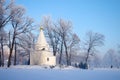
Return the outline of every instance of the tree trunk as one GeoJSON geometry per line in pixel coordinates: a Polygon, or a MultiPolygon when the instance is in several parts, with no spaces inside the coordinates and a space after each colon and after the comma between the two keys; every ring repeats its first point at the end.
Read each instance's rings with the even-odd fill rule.
{"type": "Polygon", "coordinates": [[[27,52],[29,56],[28,59],[29,57],[28,61],[28,65],[30,65],[30,54],[31,48],[31,44],[29,42],[28,46],[29,50],[28,48],[27,52]]]}
{"type": "Polygon", "coordinates": [[[6,66],[10,67],[11,63],[11,59],[13,50],[15,39],[15,34],[13,34],[12,46],[10,46],[10,52],[8,60],[8,65],[6,66]]]}
{"type": "Polygon", "coordinates": [[[71,65],[71,59],[72,55],[70,53],[69,58],[69,65],[71,65]]]}
{"type": "Polygon", "coordinates": [[[53,50],[53,55],[56,56],[56,50],[53,50]]]}
{"type": "Polygon", "coordinates": [[[4,55],[3,42],[3,36],[1,36],[1,65],[4,66],[4,55]]]}
{"type": "Polygon", "coordinates": [[[88,62],[89,55],[87,54],[85,61],[86,65],[88,62]]]}
{"type": "Polygon", "coordinates": [[[65,40],[64,43],[66,55],[66,58],[67,66],[71,65],[69,63],[69,57],[67,47],[65,40]]]}
{"type": "Polygon", "coordinates": [[[87,51],[87,57],[86,55],[85,63],[88,64],[89,53],[90,53],[91,48],[89,47],[87,51]]]}
{"type": "Polygon", "coordinates": [[[54,45],[53,48],[53,55],[56,56],[56,50],[54,45]]]}
{"type": "Polygon", "coordinates": [[[14,59],[14,65],[16,65],[16,55],[17,49],[16,40],[15,42],[15,48],[14,59]]]}
{"type": "Polygon", "coordinates": [[[60,67],[61,65],[62,58],[63,46],[63,42],[62,40],[61,47],[60,54],[59,61],[60,67]]]}
{"type": "MultiPolygon", "coordinates": [[[[30,65],[30,50],[27,50],[28,56],[28,60],[27,65],[30,65]]],[[[29,48],[30,48],[30,47],[29,46],[29,48]]]]}
{"type": "Polygon", "coordinates": [[[3,43],[2,46],[2,68],[4,65],[4,54],[3,43]]]}
{"type": "Polygon", "coordinates": [[[54,54],[52,55],[56,56],[57,51],[58,47],[57,49],[58,43],[56,40],[54,47],[53,48],[53,52],[54,54]]]}

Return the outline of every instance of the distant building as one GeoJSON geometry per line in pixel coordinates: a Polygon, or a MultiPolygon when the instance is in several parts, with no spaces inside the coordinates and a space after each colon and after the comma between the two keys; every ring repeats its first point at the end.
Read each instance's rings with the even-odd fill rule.
{"type": "Polygon", "coordinates": [[[55,66],[56,64],[56,57],[54,56],[53,55],[50,51],[49,45],[48,44],[46,40],[43,32],[43,28],[41,26],[40,31],[40,33],[37,41],[35,45],[35,49],[30,55],[30,65],[40,65],[51,66],[55,66]]]}

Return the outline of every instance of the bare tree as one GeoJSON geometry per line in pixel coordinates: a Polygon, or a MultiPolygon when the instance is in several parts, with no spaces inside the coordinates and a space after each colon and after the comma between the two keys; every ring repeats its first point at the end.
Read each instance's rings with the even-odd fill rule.
{"type": "Polygon", "coordinates": [[[3,29],[5,28],[2,28],[0,32],[0,53],[1,51],[0,62],[1,60],[0,67],[1,65],[4,66],[4,49],[3,48],[6,42],[6,33],[3,29]]]}
{"type": "Polygon", "coordinates": [[[119,59],[117,54],[115,50],[113,49],[109,49],[106,54],[105,53],[103,60],[104,60],[103,64],[104,62],[104,66],[108,67],[112,67],[110,68],[114,67],[118,67],[119,63],[119,59]]]}
{"type": "Polygon", "coordinates": [[[66,21],[62,19],[59,20],[59,25],[58,29],[59,31],[59,35],[61,38],[61,53],[62,55],[63,44],[64,46],[64,47],[66,55],[66,59],[67,65],[71,65],[69,63],[69,55],[68,51],[67,42],[68,39],[71,34],[72,30],[71,32],[72,24],[70,21],[66,21]]]}
{"type": "Polygon", "coordinates": [[[42,24],[44,27],[45,32],[47,37],[48,37],[50,44],[52,47],[53,51],[53,55],[56,56],[56,53],[59,53],[60,57],[59,55],[59,64],[61,64],[62,60],[63,48],[64,44],[63,46],[63,38],[62,40],[61,35],[60,26],[53,22],[50,16],[44,16],[43,19],[43,23],[42,24]]]}
{"type": "Polygon", "coordinates": [[[15,46],[14,58],[14,65],[16,65],[16,60],[17,52],[17,48],[16,39],[14,44],[15,46]]]}
{"type": "Polygon", "coordinates": [[[60,38],[58,34],[58,29],[57,31],[58,27],[54,22],[53,22],[49,16],[44,16],[43,19],[43,24],[46,35],[47,35],[50,42],[50,45],[52,46],[53,52],[53,54],[55,57],[58,50],[58,46],[60,38]]]}
{"type": "Polygon", "coordinates": [[[69,21],[63,20],[65,19],[60,19],[57,23],[53,22],[50,16],[45,16],[43,17],[43,21],[42,26],[43,24],[44,28],[46,35],[47,36],[52,47],[54,56],[56,56],[56,53],[59,53],[59,63],[61,66],[62,62],[62,57],[64,57],[63,54],[64,52],[66,55],[66,61],[67,65],[70,65],[71,63],[71,54],[74,53],[75,53],[76,46],[77,47],[78,47],[80,39],[79,39],[77,35],[72,33],[72,23],[69,21]]]}
{"type": "Polygon", "coordinates": [[[88,60],[90,55],[94,55],[93,54],[97,46],[102,46],[104,43],[104,36],[102,34],[96,33],[90,31],[90,32],[87,33],[87,40],[85,41],[86,51],[85,63],[88,64],[88,60]]]}
{"type": "Polygon", "coordinates": [[[11,63],[11,58],[13,51],[14,46],[16,38],[20,39],[19,38],[19,36],[24,34],[24,35],[30,31],[32,30],[32,25],[31,25],[33,22],[34,21],[30,18],[24,16],[24,12],[25,12],[24,8],[20,6],[16,6],[16,5],[12,8],[11,12],[13,15],[11,19],[12,29],[11,33],[10,31],[11,36],[10,45],[10,53],[8,61],[8,67],[10,67],[11,63]]]}
{"type": "Polygon", "coordinates": [[[80,47],[80,40],[78,36],[74,33],[75,34],[72,34],[70,39],[69,39],[67,44],[68,46],[69,59],[69,65],[71,65],[71,60],[72,54],[77,54],[80,48],[79,45],[80,47]]]}
{"type": "Polygon", "coordinates": [[[0,0],[0,29],[4,27],[5,27],[5,26],[10,20],[12,16],[12,14],[10,12],[11,9],[14,4],[15,3],[11,0],[10,3],[7,4],[6,0],[0,0]]]}
{"type": "Polygon", "coordinates": [[[10,11],[14,3],[12,0],[8,3],[7,4],[6,0],[0,0],[0,36],[1,50],[1,55],[0,59],[1,59],[2,66],[4,66],[4,55],[3,51],[4,53],[3,48],[3,44],[4,40],[2,40],[6,37],[2,35],[6,35],[2,32],[4,32],[4,28],[9,21],[10,21],[12,14],[10,14],[10,11]]]}
{"type": "Polygon", "coordinates": [[[23,48],[26,52],[27,53],[26,56],[28,56],[28,62],[27,63],[29,66],[30,62],[30,53],[34,51],[35,43],[36,36],[34,36],[34,34],[30,32],[26,35],[22,35],[18,37],[19,41],[18,43],[17,43],[19,47],[23,48]]]}

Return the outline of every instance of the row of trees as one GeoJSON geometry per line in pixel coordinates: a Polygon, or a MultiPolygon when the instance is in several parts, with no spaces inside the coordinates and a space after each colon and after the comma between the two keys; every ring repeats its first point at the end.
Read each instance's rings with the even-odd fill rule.
{"type": "MultiPolygon", "coordinates": [[[[97,52],[93,54],[95,55],[90,55],[88,61],[89,67],[92,68],[120,68],[120,54],[118,48],[117,50],[113,49],[109,49],[105,54],[105,55],[102,56],[101,54],[103,53],[97,52]]],[[[84,68],[88,68],[85,66],[86,64],[85,62],[84,64],[86,55],[85,53],[81,53],[78,55],[72,55],[72,61],[74,62],[78,62],[78,63],[74,65],[77,67],[84,68]]]]}
{"type": "Polygon", "coordinates": [[[3,48],[6,44],[9,48],[9,50],[10,54],[9,52],[8,62],[7,66],[9,67],[11,64],[11,58],[13,54],[13,50],[14,52],[14,65],[16,65],[16,49],[17,47],[15,46],[19,46],[24,47],[24,49],[28,50],[28,47],[23,46],[26,44],[27,44],[28,46],[28,44],[31,45],[28,43],[32,43],[29,41],[32,41],[31,38],[28,40],[26,39],[29,38],[31,35],[31,30],[33,30],[33,19],[26,16],[25,15],[25,11],[24,7],[15,4],[14,1],[10,0],[12,1],[8,2],[5,0],[0,0],[0,49],[1,47],[0,52],[0,66],[4,66],[4,50],[3,48]],[[25,43],[25,44],[21,44],[24,43],[25,43]]]}
{"type": "Polygon", "coordinates": [[[84,41],[82,42],[76,33],[73,32],[72,27],[73,29],[72,22],[63,19],[59,19],[59,20],[54,22],[50,16],[44,16],[41,23],[44,27],[44,30],[46,34],[47,39],[52,48],[54,56],[58,56],[58,62],[61,66],[61,64],[65,64],[69,66],[69,65],[73,65],[72,62],[81,64],[85,64],[86,65],[85,68],[88,68],[88,65],[92,67],[109,67],[111,66],[118,67],[120,66],[120,62],[119,57],[120,59],[119,51],[111,50],[111,49],[108,51],[106,53],[103,57],[101,57],[99,51],[97,49],[102,46],[104,45],[104,41],[105,39],[104,35],[90,31],[86,33],[86,37],[84,41]]]}
{"type": "Polygon", "coordinates": [[[71,65],[71,54],[73,53],[75,54],[78,50],[76,49],[79,49],[79,45],[80,41],[79,36],[78,38],[77,34],[73,33],[72,30],[72,23],[69,21],[67,21],[63,19],[59,19],[57,23],[56,21],[56,23],[52,21],[52,19],[48,16],[44,16],[42,22],[42,26],[43,24],[45,31],[47,37],[48,35],[49,42],[52,47],[54,56],[57,56],[55,55],[59,54],[59,64],[62,64],[62,56],[64,52],[66,55],[66,63],[67,65],[71,65]]]}
{"type": "MultiPolygon", "coordinates": [[[[67,21],[63,19],[59,19],[58,21],[54,22],[52,20],[50,16],[44,16],[42,21],[42,25],[44,26],[46,34],[50,42],[49,43],[51,44],[53,51],[53,52],[56,57],[56,53],[60,54],[59,55],[59,64],[61,64],[62,59],[62,55],[63,56],[65,52],[66,56],[65,54],[66,58],[66,63],[67,65],[71,65],[71,62],[72,54],[79,54],[80,52],[80,40],[78,36],[76,35],[78,34],[73,33],[72,27],[72,23],[69,21],[67,21]]],[[[84,42],[84,54],[85,52],[84,63],[87,64],[88,64],[89,57],[94,55],[97,46],[102,46],[104,43],[104,36],[102,34],[91,32],[93,31],[89,31],[86,35],[86,40],[84,42]]]]}
{"type": "MultiPolygon", "coordinates": [[[[7,45],[9,48],[10,54],[9,52],[8,62],[7,66],[9,67],[11,64],[11,58],[13,54],[14,56],[14,65],[16,65],[16,58],[17,48],[18,46],[24,48],[29,55],[29,59],[30,57],[30,49],[33,48],[34,42],[35,41],[34,37],[31,32],[33,29],[33,22],[32,18],[26,17],[25,14],[25,9],[21,6],[17,5],[12,1],[9,2],[9,3],[4,0],[0,0],[0,48],[1,46],[0,53],[0,65],[4,66],[4,48],[3,50],[4,45],[7,45]],[[7,29],[6,31],[4,30],[7,29]]],[[[58,53],[59,59],[59,64],[63,64],[62,61],[63,56],[65,53],[66,59],[65,57],[67,66],[68,65],[71,65],[71,60],[72,54],[77,54],[80,49],[80,40],[76,33],[75,34],[72,30],[72,23],[73,22],[62,19],[59,19],[56,23],[52,21],[50,17],[47,16],[43,18],[42,26],[43,24],[47,37],[48,35],[48,40],[50,43],[51,44],[54,56],[57,56],[58,53]]],[[[101,45],[99,44],[103,44],[104,36],[100,34],[91,32],[89,32],[87,36],[88,36],[88,40],[85,43],[86,48],[86,52],[85,63],[89,62],[88,61],[89,56],[93,54],[95,47],[101,45]]]]}
{"type": "MultiPolygon", "coordinates": [[[[104,43],[104,35],[97,33],[95,33],[91,31],[87,32],[85,41],[84,42],[80,41],[80,39],[77,34],[73,32],[73,29],[72,22],[68,20],[60,19],[59,20],[54,22],[50,16],[44,16],[41,22],[41,24],[44,28],[45,34],[48,41],[52,49],[54,57],[55,56],[57,56],[58,62],[58,64],[63,65],[61,64],[72,65],[72,62],[77,63],[86,64],[85,68],[86,67],[89,65],[93,65],[93,62],[96,66],[100,66],[102,62],[103,64],[102,57],[101,59],[99,55],[98,57],[97,47],[102,46],[104,43]],[[84,45],[81,47],[82,43],[84,45]]],[[[10,67],[12,61],[15,66],[16,66],[18,57],[17,56],[20,52],[17,50],[21,49],[25,51],[23,56],[27,56],[28,59],[27,62],[29,65],[30,59],[30,51],[33,50],[34,50],[34,46],[36,38],[35,37],[33,34],[32,30],[34,30],[35,29],[33,25],[33,19],[29,17],[25,16],[25,8],[19,5],[16,5],[13,1],[7,2],[5,1],[7,0],[0,0],[0,66],[4,66],[5,58],[4,50],[4,46],[8,46],[9,47],[9,51],[8,60],[7,66],[10,67]]],[[[116,64],[110,64],[113,65],[119,64],[119,57],[114,57],[113,56],[115,52],[114,50],[111,50],[107,52],[112,56],[106,57],[109,54],[106,54],[103,60],[107,61],[106,62],[106,63],[109,61],[116,64]],[[115,58],[117,59],[112,59],[115,58]]]]}

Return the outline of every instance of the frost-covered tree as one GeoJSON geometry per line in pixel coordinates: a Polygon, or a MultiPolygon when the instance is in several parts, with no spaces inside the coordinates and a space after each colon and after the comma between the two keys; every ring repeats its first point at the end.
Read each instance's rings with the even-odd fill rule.
{"type": "Polygon", "coordinates": [[[11,58],[13,51],[13,50],[15,43],[16,39],[20,40],[19,39],[19,38],[21,35],[25,35],[32,30],[32,26],[33,20],[31,18],[27,17],[24,16],[25,9],[24,8],[20,6],[14,5],[14,8],[13,6],[11,10],[11,14],[13,14],[13,15],[11,19],[11,25],[10,34],[11,35],[10,38],[9,46],[10,44],[9,48],[10,46],[10,52],[8,62],[8,67],[10,67],[11,63],[11,58]]]}
{"type": "Polygon", "coordinates": [[[10,20],[12,16],[11,12],[10,14],[11,9],[14,4],[15,3],[11,0],[9,1],[11,2],[7,2],[6,0],[0,0],[0,44],[1,50],[0,48],[1,58],[0,56],[1,65],[4,66],[4,55],[3,51],[4,53],[3,49],[3,45],[5,40],[3,40],[7,37],[6,36],[5,37],[6,33],[4,29],[7,24],[10,20]]]}
{"type": "Polygon", "coordinates": [[[97,45],[98,46],[102,46],[104,43],[104,35],[98,33],[90,32],[92,31],[88,32],[87,31],[86,37],[85,46],[86,54],[85,59],[85,63],[88,64],[88,61],[89,57],[95,53],[97,45]]]}
{"type": "Polygon", "coordinates": [[[68,20],[60,19],[58,21],[54,22],[53,21],[50,16],[45,16],[44,18],[43,16],[43,20],[42,24],[44,28],[46,35],[47,36],[49,40],[47,41],[49,41],[53,51],[54,56],[58,55],[55,53],[59,53],[59,64],[61,64],[62,58],[65,57],[64,53],[66,54],[66,58],[65,58],[66,60],[67,65],[70,65],[71,63],[71,54],[77,52],[77,50],[76,50],[79,46],[80,39],[79,38],[74,32],[73,34],[72,27],[72,22],[68,20]]]}
{"type": "Polygon", "coordinates": [[[104,54],[103,62],[106,67],[112,67],[110,68],[114,67],[118,67],[118,63],[119,65],[118,61],[118,59],[119,61],[118,56],[115,50],[114,49],[110,49],[110,51],[109,49],[105,55],[104,54]]]}
{"type": "Polygon", "coordinates": [[[78,34],[73,33],[70,37],[70,39],[68,39],[67,44],[69,56],[69,65],[71,65],[72,60],[71,62],[72,58],[71,60],[73,54],[76,55],[74,54],[78,54],[80,47],[80,40],[78,36],[76,35],[78,34]]]}
{"type": "MultiPolygon", "coordinates": [[[[28,61],[27,62],[28,66],[30,63],[30,52],[31,54],[34,50],[35,45],[35,41],[36,37],[33,33],[30,32],[25,35],[24,34],[19,36],[18,39],[18,46],[22,48],[22,50],[23,48],[26,53],[25,56],[29,56],[27,57],[26,57],[28,61]]],[[[19,57],[21,57],[20,55],[19,57]]],[[[21,55],[22,55],[22,54],[21,53],[21,55]]]]}
{"type": "Polygon", "coordinates": [[[7,41],[7,34],[5,30],[4,29],[3,27],[0,32],[0,66],[4,66],[4,48],[2,48],[6,45],[7,41]]]}
{"type": "Polygon", "coordinates": [[[45,16],[43,17],[43,21],[42,25],[44,26],[44,30],[46,34],[47,37],[48,35],[49,42],[52,47],[53,51],[53,54],[55,57],[58,52],[58,47],[60,39],[60,38],[57,32],[58,32],[58,27],[57,26],[52,20],[50,16],[45,16]]]}
{"type": "Polygon", "coordinates": [[[11,2],[7,2],[6,0],[0,0],[0,29],[4,27],[5,27],[5,26],[10,20],[12,16],[12,14],[10,13],[12,6],[13,8],[14,2],[11,0],[9,1],[11,2]]]}

